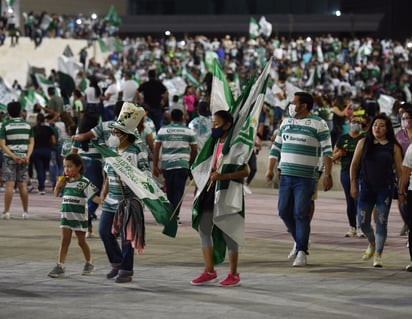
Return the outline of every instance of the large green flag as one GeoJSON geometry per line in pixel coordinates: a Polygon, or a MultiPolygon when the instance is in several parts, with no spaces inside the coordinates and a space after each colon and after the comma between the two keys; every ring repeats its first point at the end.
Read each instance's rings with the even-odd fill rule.
{"type": "MultiPolygon", "coordinates": [[[[271,58],[265,68],[256,80],[253,76],[242,95],[229,108],[229,112],[234,116],[234,124],[227,138],[222,151],[222,156],[217,164],[219,173],[230,173],[238,170],[247,164],[253,150],[257,129],[259,116],[263,105],[267,81],[272,61],[271,58]]],[[[222,236],[222,231],[240,245],[244,243],[244,213],[243,180],[232,180],[230,181],[217,181],[215,187],[215,199],[213,215],[214,227],[212,236],[214,245],[214,260],[216,264],[223,262],[225,258],[226,246],[222,236]]],[[[192,227],[198,231],[200,218],[199,203],[199,196],[205,187],[208,187],[209,176],[213,163],[216,140],[210,137],[202,149],[192,166],[192,174],[198,188],[193,204],[192,221],[192,227]]],[[[219,87],[213,87],[212,91],[217,89],[219,87]]]]}
{"type": "Polygon", "coordinates": [[[94,145],[104,158],[106,162],[110,164],[123,182],[130,188],[139,199],[141,199],[151,212],[156,222],[164,226],[163,234],[172,237],[176,237],[177,229],[177,216],[173,214],[173,207],[163,192],[152,178],[131,164],[125,159],[115,152],[106,147],[94,145]]]}

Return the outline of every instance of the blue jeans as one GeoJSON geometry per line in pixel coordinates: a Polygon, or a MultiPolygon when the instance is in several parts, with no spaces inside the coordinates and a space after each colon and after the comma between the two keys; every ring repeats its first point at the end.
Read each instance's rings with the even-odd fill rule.
{"type": "Polygon", "coordinates": [[[112,225],[115,213],[111,212],[103,211],[100,219],[99,228],[99,235],[103,242],[107,256],[112,267],[119,268],[119,275],[133,275],[134,254],[134,250],[131,245],[131,243],[126,243],[123,232],[121,232],[121,249],[116,237],[116,236],[112,234],[112,225]]]}
{"type": "Polygon", "coordinates": [[[382,253],[387,236],[387,223],[393,194],[392,183],[386,188],[376,190],[369,187],[364,183],[360,182],[359,188],[358,209],[358,224],[370,243],[376,243],[376,253],[382,253]],[[371,221],[372,211],[375,206],[376,208],[376,236],[371,225],[371,221]]]}
{"type": "MultiPolygon", "coordinates": [[[[102,188],[103,183],[103,179],[102,163],[98,161],[87,159],[83,159],[85,167],[84,172],[84,176],[88,178],[99,190],[99,195],[102,188]]],[[[95,216],[95,213],[99,205],[95,203],[91,200],[88,200],[88,227],[92,227],[92,220],[95,216]]]]}
{"type": "Polygon", "coordinates": [[[179,204],[184,193],[187,177],[188,179],[188,169],[179,169],[163,170],[162,173],[164,177],[166,185],[166,191],[167,197],[170,202],[176,210],[176,216],[179,216],[180,208],[179,204]]]}
{"type": "Polygon", "coordinates": [[[310,216],[309,218],[311,200],[314,193],[316,183],[315,179],[281,175],[279,187],[278,200],[278,207],[279,215],[285,224],[288,230],[291,234],[296,244],[297,251],[303,251],[307,254],[308,248],[308,244],[310,232],[310,216]]]}
{"type": "Polygon", "coordinates": [[[44,191],[45,188],[46,172],[49,168],[49,165],[51,157],[51,150],[48,148],[35,148],[32,153],[31,158],[32,160],[37,173],[38,185],[39,192],[40,191],[44,191]]]}
{"type": "Polygon", "coordinates": [[[357,200],[353,199],[350,194],[350,175],[349,171],[343,171],[340,175],[340,180],[344,191],[346,202],[346,204],[347,208],[346,208],[348,220],[351,227],[357,227],[357,200]]]}

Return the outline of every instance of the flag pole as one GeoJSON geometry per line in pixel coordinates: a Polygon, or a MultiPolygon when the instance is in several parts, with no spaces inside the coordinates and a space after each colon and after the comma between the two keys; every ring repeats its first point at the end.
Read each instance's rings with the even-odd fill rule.
{"type": "Polygon", "coordinates": [[[176,213],[178,209],[181,205],[183,201],[185,196],[187,193],[189,189],[189,187],[193,185],[194,179],[191,179],[189,184],[187,185],[183,194],[178,204],[175,208],[169,219],[169,223],[171,221],[176,214],[176,213]]]}

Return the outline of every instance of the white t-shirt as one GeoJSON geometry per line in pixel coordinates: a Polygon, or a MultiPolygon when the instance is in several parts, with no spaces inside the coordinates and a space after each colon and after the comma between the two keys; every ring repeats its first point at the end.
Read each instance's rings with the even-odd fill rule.
{"type": "Polygon", "coordinates": [[[105,95],[106,95],[110,94],[110,98],[108,100],[104,100],[103,103],[104,107],[110,106],[111,105],[115,105],[117,101],[118,97],[118,92],[117,87],[115,83],[114,83],[110,85],[106,88],[105,95]]]}
{"type": "Polygon", "coordinates": [[[100,103],[100,97],[98,97],[96,98],[95,88],[93,87],[89,87],[85,90],[85,94],[87,103],[93,104],[97,104],[100,103]]]}
{"type": "Polygon", "coordinates": [[[122,85],[122,89],[121,89],[123,93],[122,100],[125,102],[134,102],[136,94],[138,88],[138,84],[135,81],[131,80],[126,80],[122,85]]]}

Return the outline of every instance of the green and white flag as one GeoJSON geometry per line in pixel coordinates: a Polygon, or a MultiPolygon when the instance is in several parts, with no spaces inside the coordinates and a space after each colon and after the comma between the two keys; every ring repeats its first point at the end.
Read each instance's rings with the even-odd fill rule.
{"type": "Polygon", "coordinates": [[[225,75],[217,59],[215,59],[213,63],[213,72],[212,87],[210,101],[210,109],[212,114],[220,110],[230,111],[234,104],[234,100],[231,89],[228,83],[225,75]]]}
{"type": "Polygon", "coordinates": [[[46,95],[47,93],[47,91],[49,87],[55,87],[55,84],[51,81],[46,78],[46,77],[39,73],[35,73],[34,75],[37,82],[37,84],[42,90],[46,95]]]}
{"type": "Polygon", "coordinates": [[[250,16],[249,29],[249,36],[252,40],[253,39],[257,38],[260,34],[260,27],[258,23],[255,18],[251,17],[250,16]]]}
{"type": "Polygon", "coordinates": [[[163,234],[175,238],[177,231],[177,216],[173,214],[173,207],[162,190],[157,185],[153,178],[152,178],[131,164],[125,159],[115,152],[106,147],[95,144],[95,146],[104,158],[106,162],[110,164],[123,182],[128,186],[139,199],[141,199],[151,212],[156,222],[164,226],[163,234]]]}
{"type": "MultiPolygon", "coordinates": [[[[230,173],[239,170],[248,162],[254,147],[254,141],[256,136],[259,116],[263,106],[266,87],[272,60],[271,58],[255,82],[255,76],[251,78],[245,90],[238,100],[228,108],[234,119],[234,123],[227,137],[218,166],[219,173],[230,173]]],[[[215,197],[213,221],[215,225],[212,235],[214,244],[214,260],[216,264],[223,262],[225,257],[226,246],[222,236],[222,231],[240,245],[244,243],[244,213],[243,180],[217,181],[215,187],[215,197]]],[[[199,225],[200,216],[199,212],[199,196],[208,184],[210,172],[214,161],[216,140],[210,136],[192,166],[192,174],[198,189],[193,205],[192,227],[197,230],[199,225]]],[[[218,88],[213,86],[212,91],[218,88]]]]}
{"type": "Polygon", "coordinates": [[[74,58],[65,56],[66,55],[62,55],[58,57],[58,65],[59,87],[62,89],[64,89],[67,95],[70,97],[76,86],[75,83],[76,74],[83,69],[83,65],[75,60],[74,58]]]}
{"type": "Polygon", "coordinates": [[[9,86],[3,79],[4,78],[0,77],[0,110],[4,112],[7,112],[7,104],[10,102],[19,100],[19,98],[14,89],[9,86]]]}
{"type": "Polygon", "coordinates": [[[272,24],[266,20],[267,19],[263,16],[262,16],[259,21],[259,25],[260,33],[267,39],[269,39],[272,33],[272,24]]]}
{"type": "Polygon", "coordinates": [[[380,108],[380,112],[387,113],[385,114],[390,115],[392,112],[393,107],[395,100],[396,99],[391,96],[383,94],[380,94],[378,101],[379,106],[380,108]]]}

